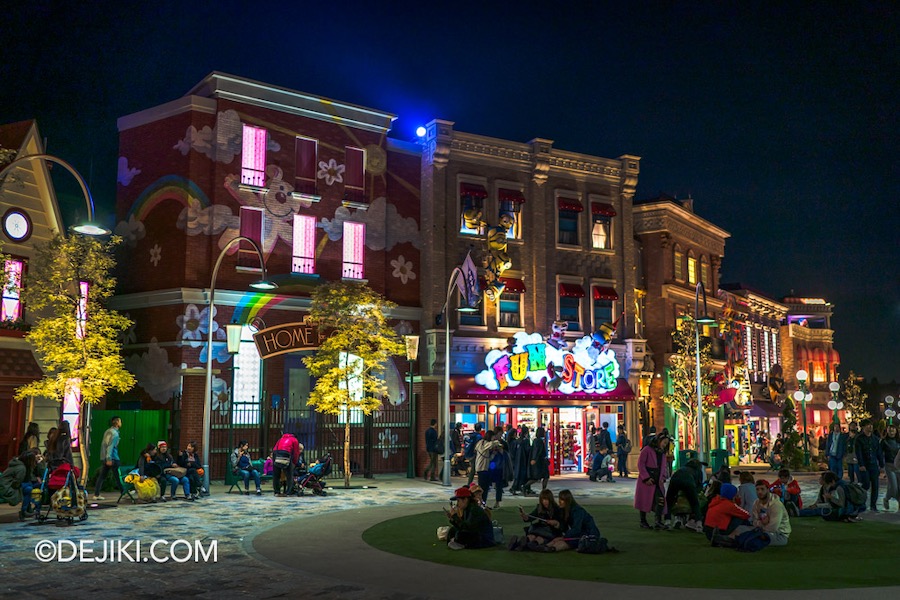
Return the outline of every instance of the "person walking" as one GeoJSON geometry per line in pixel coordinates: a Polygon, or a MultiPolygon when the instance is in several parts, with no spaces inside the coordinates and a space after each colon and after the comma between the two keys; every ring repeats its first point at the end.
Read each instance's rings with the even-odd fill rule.
{"type": "Polygon", "coordinates": [[[632,444],[626,433],[624,426],[620,425],[618,428],[616,444],[617,448],[616,449],[619,476],[625,478],[629,477],[629,472],[627,466],[627,460],[632,448],[632,444]]]}
{"type": "Polygon", "coordinates": [[[437,481],[437,475],[439,450],[438,433],[436,427],[437,419],[430,419],[430,425],[425,432],[425,446],[429,461],[425,468],[424,475],[424,479],[431,481],[437,481]]]}
{"type": "Polygon", "coordinates": [[[461,422],[457,422],[451,432],[451,476],[459,476],[459,463],[463,458],[463,445],[462,424],[461,422]]]}
{"type": "Polygon", "coordinates": [[[885,464],[884,456],[881,445],[881,440],[878,435],[874,433],[873,423],[870,419],[866,419],[861,422],[861,434],[857,437],[855,446],[860,476],[860,482],[863,488],[870,491],[870,510],[878,513],[877,501],[879,493],[879,479],[881,470],[885,464]]]}
{"type": "Polygon", "coordinates": [[[109,422],[110,426],[104,433],[101,443],[100,454],[100,469],[98,473],[95,485],[95,493],[92,499],[95,501],[100,501],[106,499],[101,494],[102,487],[105,482],[108,475],[112,472],[114,484],[121,494],[124,493],[118,471],[120,464],[120,459],[118,451],[118,447],[120,439],[120,431],[122,422],[121,418],[117,416],[113,416],[109,422]]]}
{"type": "Polygon", "coordinates": [[[531,445],[529,453],[529,462],[528,475],[529,479],[525,484],[525,495],[534,495],[531,485],[539,481],[541,482],[541,490],[546,489],[549,479],[549,461],[547,452],[548,450],[545,439],[546,433],[544,427],[538,427],[535,433],[535,438],[531,445]]]}
{"type": "Polygon", "coordinates": [[[634,506],[640,513],[640,527],[646,529],[668,529],[662,519],[665,506],[665,483],[669,476],[667,454],[669,442],[668,436],[664,432],[652,438],[647,445],[641,451],[638,462],[639,475],[636,484],[634,499],[634,506]],[[655,524],[652,528],[647,521],[648,512],[654,512],[656,517],[655,524]]]}
{"type": "Polygon", "coordinates": [[[523,425],[517,438],[515,447],[510,449],[513,468],[513,482],[511,490],[514,495],[521,491],[525,495],[525,486],[528,478],[531,444],[530,436],[528,427],[523,425]]]}
{"type": "MultiPolygon", "coordinates": [[[[484,438],[479,441],[475,449],[475,469],[478,479],[478,486],[483,490],[485,501],[493,479],[491,469],[491,464],[498,461],[497,456],[501,446],[501,442],[495,438],[495,431],[489,430],[484,433],[484,438]]],[[[498,508],[502,497],[501,487],[497,486],[496,499],[498,508]]]]}
{"type": "Polygon", "coordinates": [[[614,448],[609,429],[609,423],[605,421],[601,424],[601,428],[597,435],[598,436],[596,446],[596,450],[598,451],[602,448],[606,447],[610,454],[614,452],[614,448]]]}
{"type": "Polygon", "coordinates": [[[893,498],[898,501],[898,512],[900,512],[900,483],[898,480],[898,470],[895,464],[900,454],[900,436],[898,436],[898,429],[896,425],[890,424],[887,428],[885,435],[881,443],[884,456],[884,465],[887,482],[887,490],[883,502],[883,508],[888,511],[890,507],[889,501],[893,498]]]}
{"type": "Polygon", "coordinates": [[[856,443],[860,434],[859,427],[859,423],[854,421],[849,423],[849,429],[847,441],[846,456],[847,469],[848,473],[848,478],[851,483],[861,481],[860,472],[856,451],[856,443]]]}
{"type": "Polygon", "coordinates": [[[476,458],[475,449],[477,445],[483,438],[482,431],[483,427],[480,422],[474,425],[474,432],[465,437],[464,448],[464,457],[468,462],[467,485],[471,485],[476,473],[476,458]]]}
{"type": "Polygon", "coordinates": [[[848,434],[842,432],[839,422],[834,422],[826,439],[825,446],[825,455],[828,463],[829,471],[833,472],[840,480],[843,476],[843,463],[844,457],[847,451],[848,439],[848,434]]]}

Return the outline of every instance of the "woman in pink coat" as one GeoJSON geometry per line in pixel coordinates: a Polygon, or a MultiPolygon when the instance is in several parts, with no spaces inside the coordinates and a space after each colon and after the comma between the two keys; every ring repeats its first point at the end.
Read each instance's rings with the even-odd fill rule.
{"type": "Polygon", "coordinates": [[[634,500],[634,507],[640,511],[640,527],[647,529],[652,528],[647,521],[647,512],[654,512],[656,517],[654,529],[665,529],[669,528],[662,522],[662,517],[665,507],[665,482],[669,476],[667,454],[670,439],[664,432],[660,435],[653,437],[650,441],[641,451],[638,462],[639,475],[636,484],[634,500]]]}

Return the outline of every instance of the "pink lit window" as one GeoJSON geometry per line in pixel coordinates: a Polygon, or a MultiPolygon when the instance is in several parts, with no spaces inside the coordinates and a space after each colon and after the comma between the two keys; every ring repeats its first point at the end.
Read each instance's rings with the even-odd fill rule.
{"type": "Polygon", "coordinates": [[[7,260],[4,266],[4,284],[2,292],[2,304],[0,304],[0,310],[2,313],[0,320],[16,320],[22,317],[22,305],[20,297],[23,267],[23,262],[18,260],[7,260]]]}
{"type": "Polygon", "coordinates": [[[315,217],[304,215],[294,215],[293,224],[293,249],[292,272],[298,273],[315,274],[315,243],[316,221],[315,217]]]}
{"type": "Polygon", "coordinates": [[[70,424],[71,437],[71,445],[73,449],[78,449],[80,426],[81,380],[77,378],[67,380],[64,398],[62,419],[70,424]]]}
{"type": "MultiPolygon", "coordinates": [[[[262,230],[263,222],[263,213],[262,209],[252,207],[242,206],[240,209],[240,236],[249,238],[261,247],[262,230]]],[[[252,268],[261,268],[258,255],[252,246],[245,241],[241,240],[239,244],[238,266],[252,268]]]]}
{"type": "Polygon", "coordinates": [[[345,221],[343,225],[343,262],[342,277],[349,279],[364,279],[363,261],[365,238],[365,226],[363,223],[347,222],[345,221]]]}
{"type": "Polygon", "coordinates": [[[267,133],[265,129],[244,124],[243,127],[241,183],[261,187],[265,185],[265,169],[266,155],[267,133]]]}
{"type": "Polygon", "coordinates": [[[76,312],[76,335],[77,339],[84,339],[86,332],[86,323],[88,316],[88,300],[89,286],[88,282],[81,281],[83,282],[79,282],[79,295],[78,304],[76,312]]]}

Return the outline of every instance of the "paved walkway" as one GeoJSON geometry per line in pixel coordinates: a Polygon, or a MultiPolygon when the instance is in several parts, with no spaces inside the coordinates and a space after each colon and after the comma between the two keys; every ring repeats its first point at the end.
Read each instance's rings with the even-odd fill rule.
{"type": "MultiPolygon", "coordinates": [[[[214,494],[201,502],[137,505],[90,511],[90,519],[73,527],[8,522],[15,512],[10,506],[0,511],[0,597],[19,595],[35,598],[119,598],[126,592],[130,597],[263,598],[294,596],[339,599],[458,598],[461,590],[484,576],[484,572],[449,567],[392,555],[364,545],[360,535],[368,526],[398,515],[435,510],[446,503],[451,491],[439,485],[397,476],[384,476],[374,480],[355,479],[353,484],[377,486],[369,489],[332,490],[327,497],[276,498],[269,494],[261,497],[224,494],[223,486],[214,486],[214,494]],[[218,541],[218,560],[214,564],[194,563],[42,563],[35,558],[35,547],[41,540],[93,541],[95,550],[102,540],[141,540],[144,551],[154,539],[218,541]]],[[[490,573],[491,587],[520,600],[560,593],[601,592],[615,598],[642,592],[659,593],[660,589],[578,582],[490,573]]],[[[634,479],[612,483],[591,483],[584,476],[570,475],[550,480],[553,491],[569,487],[578,498],[590,501],[628,502],[633,494],[634,479]]],[[[721,591],[675,589],[664,592],[668,597],[719,598],[721,591]]],[[[870,518],[900,523],[898,513],[883,513],[870,518]]],[[[815,592],[815,598],[838,598],[838,592],[815,592]]],[[[815,489],[811,478],[800,481],[811,496],[815,489]]],[[[744,597],[742,592],[729,592],[729,597],[744,597]]]]}

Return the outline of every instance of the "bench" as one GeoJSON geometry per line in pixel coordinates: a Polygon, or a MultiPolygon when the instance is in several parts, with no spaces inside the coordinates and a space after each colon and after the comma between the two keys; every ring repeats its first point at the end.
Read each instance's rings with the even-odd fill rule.
{"type": "Polygon", "coordinates": [[[125,478],[128,474],[136,468],[135,466],[119,466],[117,474],[122,490],[116,504],[121,502],[123,498],[127,496],[131,501],[133,505],[137,502],[132,494],[136,491],[134,487],[131,483],[126,483],[125,478]]]}
{"type": "MultiPolygon", "coordinates": [[[[241,488],[243,484],[243,480],[239,474],[236,474],[231,471],[230,463],[229,462],[225,475],[225,480],[224,484],[229,487],[226,493],[230,493],[235,487],[243,495],[244,493],[241,488]]],[[[252,461],[252,465],[259,471],[261,483],[272,480],[272,475],[264,475],[263,470],[264,462],[261,458],[256,460],[252,461]]]]}

